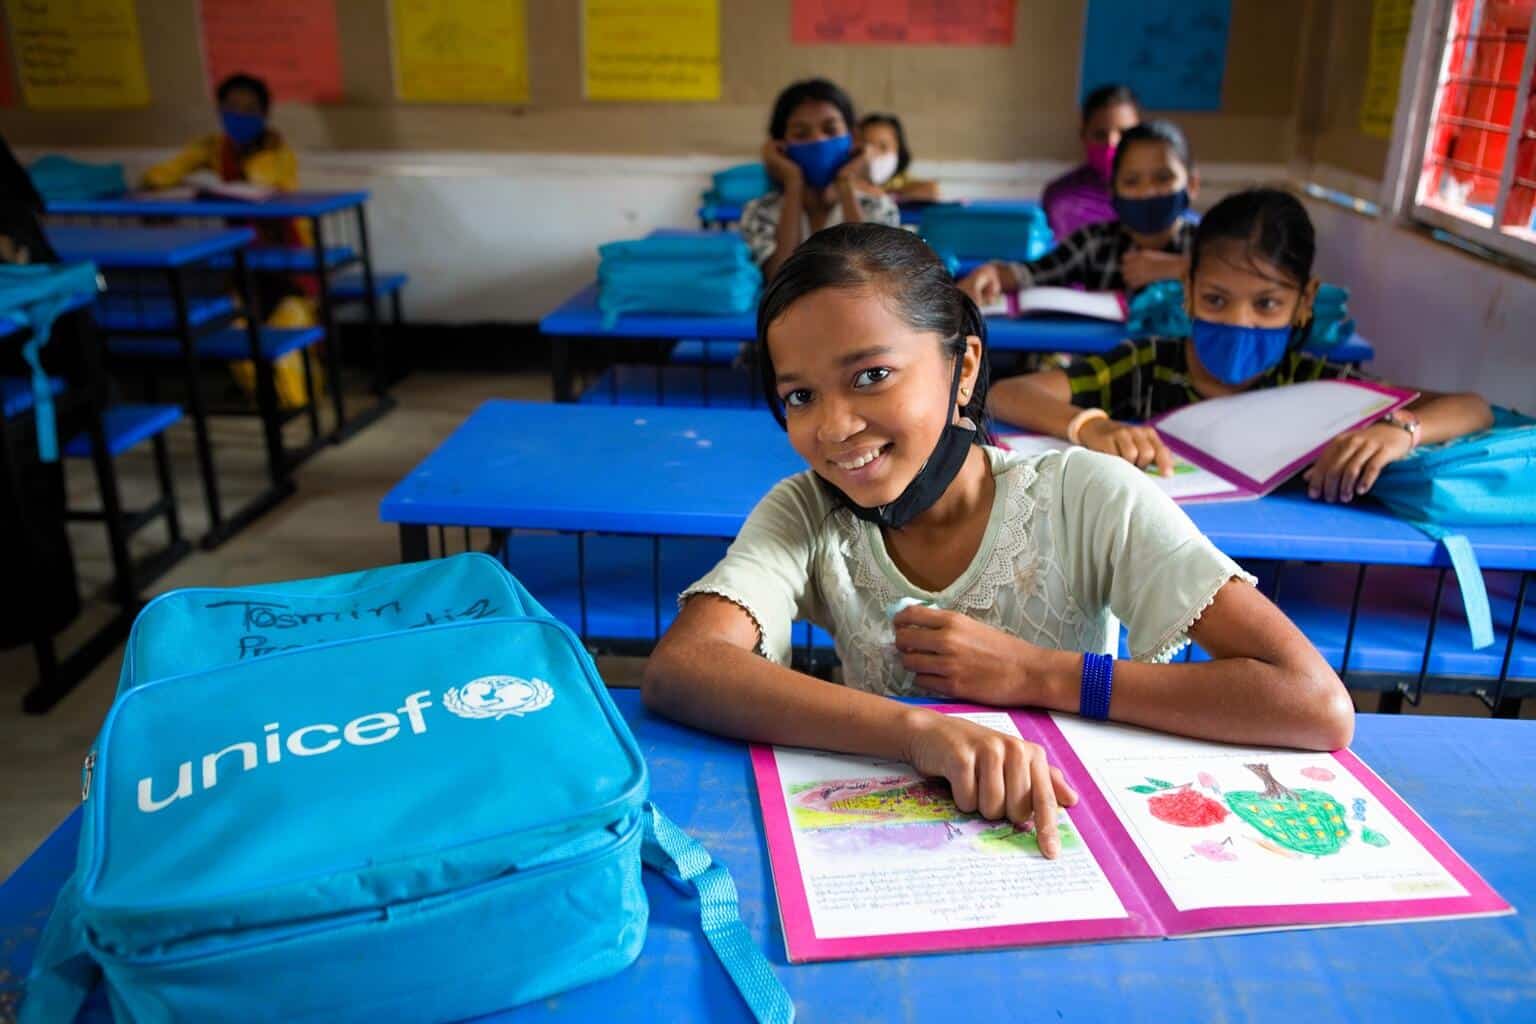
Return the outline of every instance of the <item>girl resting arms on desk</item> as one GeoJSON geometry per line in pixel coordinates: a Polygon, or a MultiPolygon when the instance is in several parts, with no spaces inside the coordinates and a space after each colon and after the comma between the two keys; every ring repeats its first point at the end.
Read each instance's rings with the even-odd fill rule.
{"type": "Polygon", "coordinates": [[[986,445],[984,414],[988,377],[984,321],[935,255],[915,236],[899,229],[865,223],[826,229],[799,248],[769,285],[759,306],[758,333],[765,396],[809,469],[780,483],[757,505],[721,563],[682,594],[682,610],[647,664],[642,690],[648,707],[701,728],[735,737],[899,760],[949,781],[958,807],[1022,824],[1033,816],[1046,855],[1056,855],[1055,808],[1075,804],[1076,794],[1036,745],[888,697],[931,695],[996,705],[1076,711],[1196,737],[1317,749],[1342,748],[1352,736],[1353,706],[1340,681],[1307,640],[1144,474],[1122,460],[1079,449],[1026,457],[986,445]],[[842,686],[788,669],[791,622],[812,621],[833,633],[842,666],[842,686]],[[1114,615],[1128,626],[1133,660],[1114,665],[1114,615]],[[1209,663],[1166,663],[1191,638],[1213,656],[1209,663]],[[893,615],[902,599],[924,602],[893,615]]]}
{"type": "MultiPolygon", "coordinates": [[[[1263,188],[1233,194],[1214,206],[1197,229],[1184,295],[1192,329],[1190,337],[1128,340],[1103,355],[1077,356],[1066,366],[1000,381],[992,393],[991,412],[1003,421],[1064,438],[1094,450],[1120,456],[1138,466],[1170,467],[1173,459],[1154,428],[1134,423],[1199,400],[1312,380],[1363,377],[1357,370],[1305,350],[1319,281],[1312,273],[1316,237],[1303,203],[1285,191],[1263,188]]],[[[1419,443],[1444,441],[1487,428],[1493,422],[1489,404],[1477,394],[1438,394],[1422,390],[1420,398],[1386,420],[1338,435],[1304,474],[1311,497],[1343,502],[1368,492],[1386,464],[1406,456],[1419,443]]]]}
{"type": "Polygon", "coordinates": [[[980,305],[987,306],[1006,293],[1033,286],[1076,286],[1088,291],[1136,291],[1156,281],[1183,277],[1194,227],[1184,215],[1200,184],[1187,141],[1179,128],[1167,121],[1147,121],[1128,129],[1120,138],[1114,153],[1111,176],[1113,191],[1112,204],[1118,219],[1090,224],[1059,240],[1054,249],[1027,263],[994,262],[983,265],[964,279],[960,287],[980,305]]]}
{"type": "Polygon", "coordinates": [[[841,88],[822,78],[793,83],[778,95],[770,119],[769,136],[762,148],[763,161],[776,190],[749,202],[743,209],[739,230],[768,281],[801,242],[820,229],[842,223],[875,222],[897,226],[900,215],[894,199],[880,191],[863,187],[869,177],[867,153],[852,138],[857,123],[852,100],[841,88]]]}

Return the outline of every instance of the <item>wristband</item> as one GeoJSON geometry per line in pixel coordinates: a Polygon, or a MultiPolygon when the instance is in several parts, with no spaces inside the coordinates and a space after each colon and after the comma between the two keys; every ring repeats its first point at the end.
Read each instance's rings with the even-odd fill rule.
{"type": "Polygon", "coordinates": [[[1108,419],[1108,413],[1101,408],[1086,408],[1077,413],[1068,424],[1066,438],[1071,444],[1080,445],[1080,431],[1085,424],[1096,419],[1108,419]]]}
{"type": "Polygon", "coordinates": [[[1108,720],[1112,690],[1113,667],[1114,659],[1112,655],[1086,652],[1083,657],[1080,703],[1080,713],[1082,717],[1100,720],[1108,720]]]}

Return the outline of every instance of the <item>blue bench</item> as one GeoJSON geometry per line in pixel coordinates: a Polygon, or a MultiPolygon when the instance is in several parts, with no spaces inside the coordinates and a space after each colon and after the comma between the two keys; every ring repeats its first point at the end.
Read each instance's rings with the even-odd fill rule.
{"type": "MultiPolygon", "coordinates": [[[[316,269],[316,259],[314,250],[308,247],[266,246],[252,246],[246,250],[246,262],[252,271],[266,273],[314,273],[316,269]]],[[[328,270],[337,268],[354,262],[358,257],[357,251],[350,246],[325,246],[324,253],[324,268],[328,270]]],[[[221,256],[212,260],[212,265],[222,270],[234,267],[234,260],[228,256],[221,256]]]]}
{"type": "Polygon", "coordinates": [[[702,339],[679,340],[669,355],[669,359],[672,363],[680,365],[697,365],[703,363],[719,366],[729,366],[734,364],[743,344],[751,345],[751,342],[731,341],[710,341],[702,339]]]}
{"type": "MultiPolygon", "coordinates": [[[[175,307],[171,298],[163,294],[129,294],[109,292],[99,299],[96,309],[97,322],[107,332],[164,332],[178,330],[175,307]]],[[[187,300],[188,326],[198,329],[235,316],[239,310],[233,298],[224,294],[189,296],[187,300]]]]}
{"type": "MultiPolygon", "coordinates": [[[[144,442],[156,437],[184,418],[180,406],[163,404],[126,404],[109,407],[103,415],[103,426],[108,452],[114,458],[144,442]]],[[[64,454],[70,458],[87,459],[92,456],[90,437],[83,433],[75,436],[64,447],[64,454]]]]}
{"type": "MultiPolygon", "coordinates": [[[[586,640],[622,649],[631,644],[637,650],[647,649],[677,616],[676,595],[708,572],[723,556],[730,541],[713,538],[658,538],[611,535],[586,535],[580,538],[566,534],[511,533],[498,552],[503,563],[550,612],[586,640]]],[[[806,623],[798,623],[792,636],[796,647],[830,651],[833,642],[828,634],[806,623]]]]}
{"type": "MultiPolygon", "coordinates": [[[[410,277],[404,272],[377,272],[373,273],[374,295],[376,299],[388,298],[391,308],[391,320],[397,328],[403,321],[401,294],[410,277]]],[[[364,302],[367,297],[365,276],[358,270],[338,277],[330,283],[330,296],[336,305],[350,305],[364,302]]]]}
{"type": "Polygon", "coordinates": [[[582,404],[639,405],[739,408],[762,407],[763,403],[755,378],[745,369],[736,367],[617,364],[604,371],[584,388],[577,401],[582,404]]]}
{"type": "MultiPolygon", "coordinates": [[[[0,415],[7,419],[24,414],[32,409],[35,401],[31,380],[23,378],[0,378],[0,415]]],[[[49,378],[50,391],[56,396],[65,390],[65,382],[56,378],[49,378]]]]}
{"type": "MultiPolygon", "coordinates": [[[[290,353],[312,346],[324,339],[324,328],[317,326],[300,328],[261,328],[258,333],[261,359],[274,361],[290,353]]],[[[198,357],[222,361],[250,359],[249,338],[244,328],[226,328],[199,336],[195,341],[198,357]]],[[[182,341],[176,337],[114,337],[109,340],[108,347],[114,355],[139,358],[178,359],[182,357],[182,341]]]]}

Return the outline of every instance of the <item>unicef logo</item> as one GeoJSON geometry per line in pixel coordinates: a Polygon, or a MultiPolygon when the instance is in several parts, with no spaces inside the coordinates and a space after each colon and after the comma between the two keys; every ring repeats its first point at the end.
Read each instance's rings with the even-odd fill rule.
{"type": "Polygon", "coordinates": [[[507,715],[520,716],[546,708],[553,700],[554,693],[551,685],[538,679],[526,680],[511,676],[493,675],[478,678],[460,687],[448,689],[443,696],[443,707],[457,716],[468,719],[501,718],[507,715]]]}

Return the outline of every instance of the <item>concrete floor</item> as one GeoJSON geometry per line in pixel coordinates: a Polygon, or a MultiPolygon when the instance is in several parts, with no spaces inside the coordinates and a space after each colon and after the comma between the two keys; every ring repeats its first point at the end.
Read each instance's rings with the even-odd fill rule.
{"type": "MultiPolygon", "coordinates": [[[[311,459],[296,475],[298,493],[215,552],[196,551],[153,587],[152,594],[183,586],[236,585],[331,574],[391,563],[399,559],[396,529],[378,521],[377,506],[382,496],[484,400],[495,397],[547,400],[551,387],[546,374],[416,373],[397,388],[398,409],[356,437],[311,459]]],[[[0,878],[5,878],[78,803],[80,765],[111,702],[119,670],[120,652],[103,663],[77,690],[46,716],[23,716],[18,706],[37,673],[29,649],[0,652],[0,878]]],[[[233,508],[262,483],[261,446],[254,421],[217,421],[214,434],[227,507],[233,508]]],[[[171,432],[180,503],[188,537],[200,537],[205,524],[192,451],[191,429],[183,423],[171,432]]],[[[111,576],[104,535],[97,525],[73,524],[71,530],[85,595],[99,592],[111,576]]],[[[119,473],[129,503],[155,495],[148,451],[130,453],[120,460],[119,473]]],[[[1428,698],[1415,713],[1487,715],[1476,698],[1428,698]]],[[[601,659],[600,667],[611,685],[634,685],[640,663],[635,659],[601,659]]],[[[94,502],[94,485],[86,464],[71,464],[71,502],[86,508],[94,502]]],[[[109,603],[91,599],[75,631],[111,617],[109,603]]],[[[1362,695],[1357,702],[1363,710],[1375,707],[1375,695],[1362,695]]],[[[159,541],[158,527],[150,527],[140,542],[159,541]]],[[[303,428],[296,421],[291,441],[301,441],[303,428]]],[[[1526,717],[1536,714],[1536,701],[1527,701],[1526,717]]],[[[67,651],[73,632],[63,638],[67,651]]]]}

